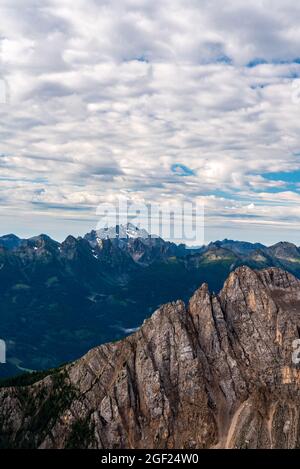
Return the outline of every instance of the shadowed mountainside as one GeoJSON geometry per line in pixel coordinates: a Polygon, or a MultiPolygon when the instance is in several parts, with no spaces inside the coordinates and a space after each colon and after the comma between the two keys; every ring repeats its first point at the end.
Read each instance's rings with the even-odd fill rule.
{"type": "Polygon", "coordinates": [[[40,381],[30,385],[5,388],[0,389],[1,421],[1,447],[66,448],[70,447],[97,448],[292,448],[300,446],[300,414],[299,410],[300,370],[292,361],[292,342],[299,337],[300,317],[300,280],[277,268],[255,271],[247,267],[241,267],[230,274],[219,295],[211,294],[205,283],[194,293],[187,306],[181,301],[169,303],[158,309],[137,332],[121,341],[99,346],[77,361],[54,372],[40,381]]]}
{"type": "Polygon", "coordinates": [[[0,376],[9,376],[27,370],[46,369],[77,358],[98,344],[120,339],[138,327],[161,304],[181,298],[186,302],[200,283],[207,282],[211,291],[218,292],[230,272],[241,265],[247,265],[255,270],[274,266],[289,271],[300,278],[300,250],[290,243],[280,243],[269,248],[262,245],[228,240],[218,241],[197,249],[174,244],[157,237],[149,237],[144,230],[139,230],[132,225],[119,228],[119,233],[127,238],[109,238],[111,231],[107,230],[100,232],[93,231],[82,238],[69,237],[61,244],[44,235],[37,236],[24,241],[11,234],[0,238],[0,338],[6,340],[8,364],[0,366],[0,376]]]}

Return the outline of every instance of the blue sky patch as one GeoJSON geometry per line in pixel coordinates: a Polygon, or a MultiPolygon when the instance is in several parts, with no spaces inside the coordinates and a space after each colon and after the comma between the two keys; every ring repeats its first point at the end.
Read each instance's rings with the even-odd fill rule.
{"type": "Polygon", "coordinates": [[[277,181],[281,181],[289,183],[300,183],[300,169],[293,171],[289,172],[285,172],[281,171],[282,172],[269,172],[261,175],[266,179],[269,180],[277,181]]]}
{"type": "Polygon", "coordinates": [[[256,58],[252,60],[247,64],[248,69],[249,68],[253,68],[257,66],[258,65],[267,64],[267,61],[264,59],[260,58],[256,58]]]}
{"type": "Polygon", "coordinates": [[[193,170],[186,166],[182,164],[178,163],[174,164],[171,167],[172,172],[179,176],[191,176],[195,175],[195,172],[193,170]]]}

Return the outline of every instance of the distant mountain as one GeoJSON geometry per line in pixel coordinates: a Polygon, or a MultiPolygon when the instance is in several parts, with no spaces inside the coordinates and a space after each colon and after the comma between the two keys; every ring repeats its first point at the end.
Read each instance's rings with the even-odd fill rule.
{"type": "Polygon", "coordinates": [[[135,227],[129,222],[126,226],[121,225],[114,228],[110,228],[97,231],[92,231],[84,236],[84,239],[88,241],[90,245],[94,248],[101,246],[109,240],[114,247],[130,255],[134,262],[144,265],[149,265],[154,262],[163,260],[173,256],[183,256],[191,253],[184,244],[178,245],[174,243],[168,242],[157,236],[149,235],[146,230],[135,227]]]}
{"type": "Polygon", "coordinates": [[[0,237],[0,247],[3,247],[9,249],[13,249],[19,246],[22,242],[22,240],[15,235],[13,234],[9,234],[0,237]]]}
{"type": "Polygon", "coordinates": [[[96,244],[98,240],[109,239],[126,239],[133,238],[131,239],[141,238],[146,239],[150,237],[157,237],[149,234],[145,229],[140,228],[136,226],[131,223],[127,223],[126,225],[118,225],[114,227],[109,227],[101,229],[96,231],[94,229],[90,234],[85,235],[85,239],[86,239],[92,244],[96,244]]]}
{"type": "Polygon", "coordinates": [[[222,241],[211,242],[208,246],[209,249],[211,246],[215,246],[224,248],[228,249],[232,251],[238,255],[246,256],[249,255],[254,252],[259,250],[264,252],[267,248],[263,244],[238,241],[228,240],[229,239],[225,239],[222,241]]]}
{"type": "Polygon", "coordinates": [[[293,244],[292,243],[284,242],[280,242],[268,248],[268,253],[274,257],[285,262],[297,263],[299,262],[300,254],[300,249],[293,244]]]}
{"type": "Polygon", "coordinates": [[[81,238],[69,236],[61,244],[44,234],[25,240],[9,235],[0,238],[0,338],[7,341],[9,365],[0,365],[0,376],[25,369],[45,369],[76,358],[98,344],[122,338],[126,332],[138,327],[151,312],[162,304],[181,298],[186,301],[195,289],[203,282],[207,282],[212,291],[219,292],[230,271],[245,264],[254,269],[273,267],[283,268],[300,278],[300,253],[297,247],[286,242],[269,247],[261,245],[228,240],[218,241],[197,249],[189,249],[184,245],[177,245],[157,237],[129,237],[129,232],[135,233],[141,231],[127,225],[125,229],[118,232],[126,233],[126,237],[103,238],[95,230],[81,238]]]}
{"type": "MultiPolygon", "coordinates": [[[[299,366],[292,362],[293,341],[299,338],[300,322],[300,281],[290,274],[276,268],[254,271],[247,267],[241,267],[230,273],[219,295],[212,294],[205,283],[195,291],[187,303],[181,300],[163,305],[132,335],[122,340],[96,347],[79,360],[48,372],[14,378],[0,384],[0,448],[28,448],[51,449],[73,448],[108,449],[179,449],[232,448],[247,449],[266,448],[286,449],[299,448],[300,437],[299,382],[299,366]]],[[[213,261],[229,254],[214,250],[213,261]]]]}

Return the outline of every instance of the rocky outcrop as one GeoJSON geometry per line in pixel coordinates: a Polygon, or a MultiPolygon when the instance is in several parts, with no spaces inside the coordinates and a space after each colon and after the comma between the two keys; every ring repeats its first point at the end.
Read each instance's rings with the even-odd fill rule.
{"type": "Polygon", "coordinates": [[[0,388],[1,421],[1,447],[65,448],[70,447],[103,448],[292,448],[300,446],[300,369],[292,362],[293,341],[299,338],[300,322],[300,281],[284,271],[274,268],[256,272],[247,267],[242,267],[231,273],[219,295],[211,295],[205,283],[195,292],[188,305],[180,301],[164,305],[151,316],[137,332],[121,341],[101,346],[92,350],[81,359],[56,371],[42,380],[28,386],[0,388]]]}

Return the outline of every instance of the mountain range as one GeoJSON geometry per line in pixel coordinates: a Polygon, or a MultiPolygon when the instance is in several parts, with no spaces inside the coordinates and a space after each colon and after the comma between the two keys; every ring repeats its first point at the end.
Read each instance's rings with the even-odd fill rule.
{"type": "MultiPolygon", "coordinates": [[[[299,398],[300,368],[292,359],[294,340],[299,339],[300,323],[300,281],[290,274],[278,268],[270,268],[256,271],[244,266],[232,271],[219,294],[210,293],[207,283],[197,289],[187,303],[180,300],[163,305],[134,333],[120,341],[106,344],[93,349],[80,359],[43,375],[34,374],[12,379],[0,388],[0,447],[5,448],[148,448],[163,449],[224,448],[300,448],[300,424],[299,398]]],[[[282,255],[285,250],[281,245],[279,250],[282,255]]]]}
{"type": "Polygon", "coordinates": [[[139,327],[150,314],[162,304],[182,298],[185,302],[203,282],[207,283],[211,291],[218,292],[231,271],[242,265],[255,269],[277,267],[285,270],[300,278],[300,249],[291,243],[283,242],[270,247],[259,244],[227,240],[217,241],[198,248],[193,248],[168,242],[156,236],[150,236],[144,231],[130,224],[112,229],[93,231],[82,237],[77,238],[69,236],[61,244],[45,234],[28,239],[21,239],[14,235],[0,236],[0,338],[7,342],[7,365],[0,365],[0,376],[8,376],[25,371],[40,370],[54,367],[77,358],[99,344],[121,339],[139,327]]]}

